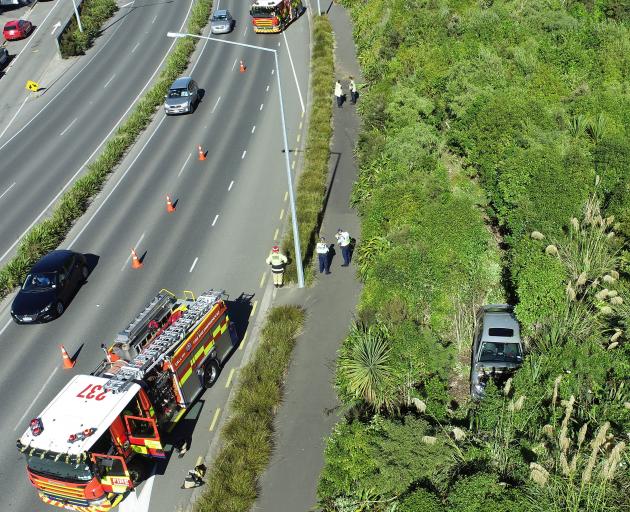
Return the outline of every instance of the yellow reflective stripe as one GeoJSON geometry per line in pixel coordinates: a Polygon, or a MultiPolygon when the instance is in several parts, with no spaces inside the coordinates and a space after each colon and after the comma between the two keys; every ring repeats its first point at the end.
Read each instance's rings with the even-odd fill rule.
{"type": "Polygon", "coordinates": [[[183,386],[184,382],[185,383],[192,373],[192,368],[191,366],[188,370],[182,377],[179,381],[180,386],[183,386]]]}
{"type": "Polygon", "coordinates": [[[175,417],[172,421],[172,423],[168,430],[169,433],[176,425],[176,424],[181,418],[185,413],[187,410],[188,409],[184,408],[180,410],[180,411],[175,417]]]}
{"type": "Polygon", "coordinates": [[[145,446],[148,448],[161,450],[162,448],[162,444],[158,441],[153,440],[145,439],[145,446]]]}
{"type": "Polygon", "coordinates": [[[213,338],[216,338],[219,334],[221,331],[221,324],[219,324],[215,330],[214,330],[212,334],[213,338]]]}
{"type": "Polygon", "coordinates": [[[148,450],[145,446],[141,446],[133,444],[132,443],[131,448],[132,450],[138,453],[145,454],[149,453],[148,452],[148,450]]]}

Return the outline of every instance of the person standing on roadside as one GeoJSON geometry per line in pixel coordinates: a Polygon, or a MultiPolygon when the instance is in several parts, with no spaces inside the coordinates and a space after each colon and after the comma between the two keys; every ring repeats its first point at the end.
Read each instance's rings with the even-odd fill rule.
{"type": "Polygon", "coordinates": [[[343,89],[340,81],[338,80],[337,79],[335,86],[335,91],[334,93],[337,101],[337,105],[340,109],[342,107],[343,99],[343,89]]]}
{"type": "Polygon", "coordinates": [[[349,80],[350,80],[349,87],[351,98],[350,102],[352,103],[350,104],[356,104],[358,98],[358,94],[356,84],[353,77],[351,76],[350,75],[349,80]]]}
{"type": "Polygon", "coordinates": [[[345,267],[349,266],[350,262],[350,245],[351,241],[349,233],[341,228],[339,228],[335,237],[341,249],[342,254],[344,263],[340,266],[345,267]]]}
{"type": "Polygon", "coordinates": [[[331,274],[329,269],[330,265],[329,252],[329,248],[324,237],[321,237],[316,247],[316,251],[318,255],[319,265],[319,272],[321,273],[325,271],[326,274],[331,274]]]}
{"type": "Polygon", "coordinates": [[[266,260],[266,263],[271,266],[273,276],[274,286],[278,288],[283,286],[283,276],[285,271],[285,267],[288,261],[286,256],[281,253],[278,246],[274,245],[269,255],[266,260]]]}

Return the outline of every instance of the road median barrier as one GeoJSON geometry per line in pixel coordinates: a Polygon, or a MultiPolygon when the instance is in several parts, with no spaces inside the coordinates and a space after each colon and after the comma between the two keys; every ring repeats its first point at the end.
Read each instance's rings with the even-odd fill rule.
{"type": "MultiPolygon", "coordinates": [[[[87,170],[61,197],[53,209],[49,217],[32,228],[21,241],[15,255],[0,271],[0,297],[4,297],[22,283],[32,265],[44,255],[59,246],[66,236],[74,223],[88,208],[92,200],[103,187],[109,175],[120,162],[143,130],[149,124],[173,81],[185,71],[197,42],[192,38],[185,38],[177,41],[155,83],[140,100],[127,119],[117,130],[115,134],[106,144],[103,150],[95,160],[87,166],[87,170]]],[[[186,31],[192,34],[199,34],[207,23],[212,9],[212,0],[198,0],[194,3],[186,31]]]]}

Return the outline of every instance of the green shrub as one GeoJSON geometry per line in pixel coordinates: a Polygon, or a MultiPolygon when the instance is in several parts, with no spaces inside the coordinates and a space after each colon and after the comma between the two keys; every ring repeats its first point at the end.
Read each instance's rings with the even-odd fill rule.
{"type": "Polygon", "coordinates": [[[275,408],[280,404],[284,377],[289,365],[291,353],[304,320],[304,312],[299,307],[282,306],[271,309],[261,333],[261,341],[251,361],[241,370],[238,390],[231,404],[231,415],[221,433],[223,445],[210,471],[204,491],[194,509],[200,512],[239,512],[250,509],[257,496],[257,481],[269,462],[273,439],[273,421],[275,408]]]}
{"type": "Polygon", "coordinates": [[[82,55],[92,44],[94,40],[100,33],[101,27],[105,21],[111,17],[119,8],[114,0],[84,0],[79,7],[79,11],[82,24],[83,32],[80,31],[77,22],[76,17],[73,17],[70,23],[61,35],[60,42],[60,49],[62,57],[67,58],[73,56],[82,55]]]}

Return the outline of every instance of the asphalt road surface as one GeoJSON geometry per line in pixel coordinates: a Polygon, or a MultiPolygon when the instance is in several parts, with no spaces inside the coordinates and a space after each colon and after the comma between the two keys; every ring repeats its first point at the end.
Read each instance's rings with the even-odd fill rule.
{"type": "MultiPolygon", "coordinates": [[[[271,292],[265,259],[275,236],[280,236],[288,212],[287,187],[277,85],[272,54],[218,43],[200,41],[194,58],[192,75],[206,94],[194,115],[167,118],[160,112],[86,214],[70,233],[65,246],[89,255],[95,265],[87,283],[60,319],[42,326],[15,326],[9,321],[7,300],[0,314],[0,390],[0,431],[4,433],[1,447],[0,486],[6,510],[30,512],[50,509],[41,503],[26,478],[24,464],[14,445],[32,417],[37,415],[73,374],[90,372],[102,357],[101,342],[109,343],[162,287],[181,294],[181,290],[225,289],[233,302],[243,293],[252,299],[243,307],[231,302],[232,316],[239,317],[240,335],[258,318],[263,298],[271,292]],[[62,370],[58,344],[63,343],[71,355],[80,349],[77,365],[71,370],[62,370]],[[144,268],[131,270],[129,256],[132,246],[144,257],[144,268]],[[164,195],[171,194],[178,211],[167,215],[164,195]],[[207,161],[199,161],[195,151],[199,143],[209,152],[207,161]],[[247,64],[247,73],[239,73],[239,59],[247,64]]],[[[174,433],[186,436],[192,430],[192,446],[184,458],[172,457],[165,465],[155,466],[155,475],[120,506],[121,511],[171,511],[187,506],[191,491],[179,489],[185,475],[218,432],[230,388],[238,381],[238,370],[244,353],[255,340],[245,339],[245,349],[235,351],[213,389],[208,390],[174,433]]],[[[305,131],[302,106],[308,89],[309,30],[306,14],[281,35],[255,35],[249,27],[247,4],[223,0],[219,6],[230,9],[238,21],[235,33],[220,38],[278,49],[291,160],[299,162],[305,131]]],[[[163,44],[164,32],[150,31],[155,44],[163,44]]]]}
{"type": "MultiPolygon", "coordinates": [[[[174,40],[162,36],[169,30],[181,30],[190,11],[192,0],[137,0],[123,5],[114,18],[107,23],[96,47],[83,57],[53,84],[39,96],[26,102],[15,119],[9,119],[0,129],[0,198],[4,210],[3,221],[0,227],[0,265],[7,261],[25,232],[50,211],[51,207],[60,195],[85,168],[133,105],[141,92],[157,74],[174,40]]],[[[31,55],[26,53],[0,82],[0,94],[20,88],[20,95],[27,96],[22,79],[12,78],[13,74],[19,75],[18,68],[28,63],[31,55]]],[[[43,32],[49,46],[55,44],[47,30],[43,32]]],[[[48,22],[57,18],[51,15],[48,22]]]]}

